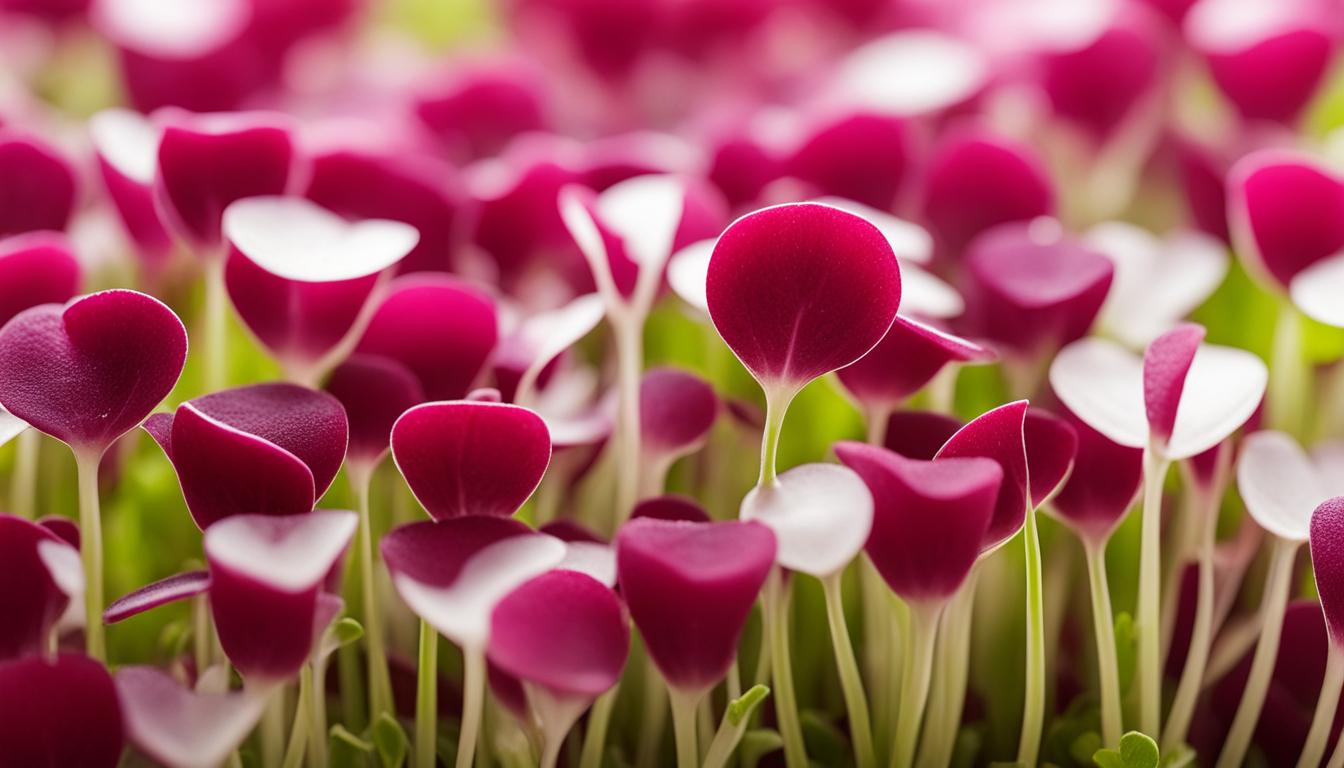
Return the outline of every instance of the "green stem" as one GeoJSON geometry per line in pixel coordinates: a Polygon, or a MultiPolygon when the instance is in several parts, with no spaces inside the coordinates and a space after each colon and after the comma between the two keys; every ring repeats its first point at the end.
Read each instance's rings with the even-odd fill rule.
{"type": "Polygon", "coordinates": [[[417,768],[435,768],[437,743],[437,658],[438,632],[423,619],[420,624],[415,727],[415,759],[417,768]]]}
{"type": "Polygon", "coordinates": [[[1025,554],[1026,595],[1027,603],[1025,680],[1023,721],[1019,744],[1018,761],[1030,766],[1036,765],[1044,721],[1045,681],[1044,617],[1041,552],[1035,510],[1028,507],[1023,533],[1025,554]]]}
{"type": "Polygon", "coordinates": [[[479,733],[486,685],[486,663],[483,651],[476,649],[464,648],[464,699],[456,762],[457,768],[468,768],[472,766],[479,733]]]}
{"type": "Polygon", "coordinates": [[[288,744],[281,768],[299,768],[303,760],[307,743],[307,729],[309,725],[309,719],[307,712],[312,694],[311,690],[313,677],[310,665],[305,665],[300,673],[300,686],[296,709],[288,744]]]}
{"type": "Polygon", "coordinates": [[[961,726],[961,710],[966,700],[966,679],[969,675],[970,659],[970,622],[976,602],[976,584],[981,569],[977,564],[945,609],[939,622],[938,635],[942,640],[934,657],[938,665],[934,672],[936,685],[931,690],[921,745],[918,762],[919,768],[943,768],[952,761],[952,753],[957,745],[957,733],[961,726]]]}
{"type": "Polygon", "coordinates": [[[868,681],[868,691],[872,701],[873,742],[875,747],[875,755],[880,761],[893,737],[889,727],[894,721],[894,687],[889,684],[889,665],[893,665],[891,626],[890,590],[870,560],[864,555],[859,562],[859,582],[863,612],[863,659],[868,681]]]}
{"type": "Polygon", "coordinates": [[[785,588],[781,569],[777,566],[771,569],[765,585],[764,622],[770,638],[771,672],[774,684],[776,715],[783,744],[787,768],[808,768],[808,762],[794,690],[789,637],[789,591],[785,588]]]}
{"type": "Polygon", "coordinates": [[[891,768],[902,768],[913,765],[916,743],[928,694],[937,628],[942,606],[910,603],[910,646],[905,657],[896,736],[890,763],[891,768]]]}
{"type": "Polygon", "coordinates": [[[1141,523],[1140,563],[1136,629],[1138,640],[1137,664],[1140,711],[1140,731],[1149,734],[1160,734],[1161,700],[1160,636],[1160,546],[1162,489],[1170,462],[1158,454],[1151,446],[1144,451],[1143,464],[1144,498],[1141,523]]]}
{"type": "Polygon", "coordinates": [[[668,706],[668,697],[662,694],[666,686],[646,648],[643,659],[643,706],[641,710],[641,723],[637,745],[636,760],[636,768],[652,768],[658,763],[658,755],[662,741],[668,706]]]}
{"type": "Polygon", "coordinates": [[[696,710],[704,691],[683,691],[669,686],[668,690],[674,728],[677,758],[677,768],[696,768],[699,764],[699,754],[696,727],[696,710]]]}
{"type": "Polygon", "coordinates": [[[195,662],[197,676],[203,674],[210,664],[210,647],[211,643],[210,630],[210,612],[207,594],[200,594],[192,599],[193,635],[193,657],[195,662]]]}
{"type": "Polygon", "coordinates": [[[1286,605],[1291,588],[1292,569],[1298,543],[1276,538],[1261,607],[1261,632],[1242,699],[1215,768],[1236,768],[1242,765],[1261,713],[1277,656],[1286,605]]]}
{"type": "Polygon", "coordinates": [[[852,742],[858,768],[875,768],[876,764],[868,707],[862,682],[845,619],[843,608],[841,578],[838,573],[822,579],[827,617],[843,694],[847,710],[852,742]]]}
{"type": "Polygon", "coordinates": [[[16,438],[16,451],[10,490],[10,505],[13,513],[26,519],[34,519],[36,515],[36,493],[42,433],[35,429],[31,428],[22,431],[16,438]]]}
{"type": "MultiPolygon", "coordinates": [[[[1163,733],[1162,748],[1166,751],[1174,750],[1185,742],[1204,677],[1211,646],[1215,606],[1214,563],[1218,494],[1208,493],[1199,506],[1192,506],[1187,513],[1200,517],[1199,543],[1197,552],[1198,574],[1196,606],[1190,641],[1184,666],[1163,733]]],[[[1175,580],[1171,589],[1178,592],[1175,580]]]]}
{"type": "Polygon", "coordinates": [[[1341,692],[1344,688],[1344,654],[1331,642],[1325,674],[1309,733],[1297,764],[1298,768],[1317,768],[1324,754],[1337,708],[1341,692]]]}
{"type": "Polygon", "coordinates": [[[1291,302],[1284,300],[1281,304],[1273,336],[1271,352],[1270,380],[1267,399],[1267,410],[1270,424],[1300,439],[1303,431],[1305,411],[1305,404],[1313,401],[1309,394],[1309,375],[1302,353],[1302,323],[1301,316],[1291,302]]]}
{"type": "Polygon", "coordinates": [[[580,768],[600,768],[602,761],[609,724],[619,689],[619,683],[597,698],[589,714],[580,760],[580,768]]]}
{"type": "Polygon", "coordinates": [[[1106,540],[1092,541],[1085,539],[1083,543],[1088,574],[1098,661],[1099,689],[1103,747],[1118,749],[1123,732],[1122,707],[1112,607],[1108,584],[1105,559],[1106,540]]]}
{"type": "Polygon", "coordinates": [[[773,484],[777,476],[777,454],[780,435],[785,416],[795,391],[765,387],[766,405],[766,419],[762,437],[760,471],[757,486],[764,487],[773,484]]]}
{"type": "Polygon", "coordinates": [[[221,254],[205,259],[205,290],[203,306],[204,385],[207,392],[217,391],[226,385],[228,356],[227,343],[227,313],[228,299],[225,281],[225,260],[221,254]]]}
{"type": "Polygon", "coordinates": [[[284,747],[284,714],[285,686],[277,686],[268,699],[264,710],[259,733],[262,755],[262,764],[268,768],[275,768],[281,764],[284,747]]]}
{"type": "Polygon", "coordinates": [[[311,679],[308,712],[300,714],[310,719],[308,730],[309,737],[308,756],[308,764],[310,768],[327,768],[329,761],[327,740],[328,736],[325,690],[325,665],[319,666],[315,660],[304,667],[304,671],[311,679]]]}
{"type": "Polygon", "coordinates": [[[382,617],[375,595],[375,561],[370,515],[370,489],[372,473],[371,468],[350,468],[349,479],[359,518],[356,543],[359,563],[360,593],[363,610],[364,633],[367,655],[367,673],[369,700],[369,722],[376,722],[382,713],[392,713],[392,697],[390,676],[386,654],[382,617]]]}
{"type": "Polygon", "coordinates": [[[79,495],[81,554],[82,564],[85,574],[85,630],[87,655],[96,660],[105,661],[106,653],[103,620],[103,550],[98,482],[98,469],[102,453],[93,451],[75,451],[79,495]]]}

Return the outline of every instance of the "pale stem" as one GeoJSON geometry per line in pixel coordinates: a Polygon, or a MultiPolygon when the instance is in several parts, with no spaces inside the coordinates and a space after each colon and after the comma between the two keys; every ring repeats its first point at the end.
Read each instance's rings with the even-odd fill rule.
{"type": "Polygon", "coordinates": [[[726,678],[726,687],[727,701],[730,702],[734,701],[741,697],[742,693],[738,657],[735,653],[726,678]]]}
{"type": "Polygon", "coordinates": [[[1061,540],[1044,560],[1043,581],[1043,617],[1045,652],[1046,707],[1054,712],[1054,693],[1057,687],[1058,672],[1057,661],[1060,638],[1073,582],[1075,549],[1061,540]]]}
{"type": "Polygon", "coordinates": [[[646,647],[643,659],[643,706],[641,710],[641,722],[636,754],[636,768],[653,768],[657,761],[658,753],[664,730],[668,706],[668,697],[663,695],[666,684],[648,652],[646,647]]]}
{"type": "Polygon", "coordinates": [[[419,640],[415,726],[415,763],[417,768],[435,768],[437,743],[437,656],[438,632],[427,622],[421,620],[419,640]]]}
{"type": "Polygon", "coordinates": [[[1106,538],[1095,541],[1084,539],[1084,548],[1090,588],[1091,604],[1097,649],[1100,704],[1103,747],[1118,749],[1123,730],[1122,706],[1112,607],[1108,584],[1105,559],[1106,538]]]}
{"type": "Polygon", "coordinates": [[[867,430],[866,441],[869,445],[884,446],[891,410],[888,406],[875,406],[867,410],[866,417],[867,430]]]}
{"type": "Polygon", "coordinates": [[[697,744],[696,721],[696,710],[704,691],[683,691],[668,685],[670,704],[673,719],[677,758],[677,768],[696,768],[699,764],[699,752],[697,744]]]}
{"type": "Polygon", "coordinates": [[[303,761],[308,740],[307,731],[310,721],[307,712],[312,694],[312,674],[311,667],[305,664],[300,673],[300,685],[296,708],[287,748],[280,768],[299,768],[303,761]]]}
{"type": "Polygon", "coordinates": [[[85,579],[86,654],[95,660],[104,661],[106,656],[103,616],[103,550],[98,482],[98,469],[102,454],[100,450],[75,451],[79,500],[81,545],[80,550],[85,579]]]}
{"type": "Polygon", "coordinates": [[[356,546],[358,554],[361,601],[363,605],[364,636],[367,654],[367,675],[369,694],[370,722],[375,722],[383,712],[392,712],[392,695],[381,613],[375,595],[375,565],[370,516],[370,489],[372,468],[348,466],[348,477],[359,517],[356,546]]]}
{"type": "Polygon", "coordinates": [[[789,590],[784,587],[781,569],[777,565],[771,569],[765,585],[764,616],[765,627],[770,637],[771,672],[774,683],[776,714],[780,733],[782,737],[787,768],[807,768],[808,763],[794,691],[789,638],[789,590]]]}
{"type": "Polygon", "coordinates": [[[797,390],[778,387],[764,387],[766,403],[765,425],[762,436],[760,471],[757,486],[764,487],[774,484],[777,476],[777,454],[780,435],[787,410],[797,390]]]}
{"type": "Polygon", "coordinates": [[[329,762],[327,741],[328,735],[325,693],[325,664],[313,660],[305,668],[311,679],[309,706],[307,712],[302,715],[310,718],[309,730],[308,765],[312,768],[327,768],[329,762]]]}
{"type": "Polygon", "coordinates": [[[16,451],[10,490],[10,505],[13,513],[26,519],[34,519],[36,515],[36,492],[42,433],[35,429],[29,428],[22,431],[16,439],[16,451]]]}
{"type": "Polygon", "coordinates": [[[911,603],[910,608],[911,646],[905,657],[905,670],[902,676],[902,685],[895,742],[890,763],[891,768],[902,768],[913,764],[917,738],[929,689],[936,633],[942,605],[911,603]]]}
{"type": "Polygon", "coordinates": [[[884,756],[893,736],[890,732],[890,725],[894,723],[893,714],[895,689],[890,683],[889,666],[898,666],[893,663],[891,627],[890,590],[867,556],[861,556],[859,564],[859,584],[863,615],[863,659],[869,685],[869,694],[872,700],[872,718],[875,755],[879,759],[884,756]]]}
{"type": "Polygon", "coordinates": [[[598,697],[590,711],[581,753],[580,768],[600,768],[602,761],[608,728],[619,689],[619,684],[598,697]]]}
{"type": "Polygon", "coordinates": [[[203,316],[204,381],[206,392],[221,390],[226,384],[228,359],[227,340],[227,315],[228,299],[225,281],[225,259],[223,254],[215,254],[205,259],[203,316]]]}
{"type": "Polygon", "coordinates": [[[268,698],[260,726],[260,738],[262,754],[262,764],[270,768],[275,768],[281,764],[284,748],[284,721],[285,717],[284,706],[284,686],[277,686],[268,698]]]}
{"type": "Polygon", "coordinates": [[[470,768],[473,763],[480,727],[486,684],[486,662],[483,650],[464,647],[464,697],[456,763],[457,768],[470,768]]]}
{"type": "Polygon", "coordinates": [[[938,632],[946,641],[939,644],[937,655],[939,667],[938,687],[933,688],[927,709],[930,718],[926,718],[918,763],[919,768],[942,768],[950,763],[962,717],[969,667],[970,636],[973,616],[975,590],[980,569],[977,564],[944,611],[938,632]]]}
{"type": "Polygon", "coordinates": [[[1344,768],[1344,732],[1343,731],[1337,740],[1329,761],[1326,768],[1344,768]]]}
{"type": "Polygon", "coordinates": [[[715,734],[715,727],[713,723],[713,704],[711,696],[706,695],[701,698],[696,709],[697,737],[697,758],[702,761],[715,734]]]}
{"type": "MultiPolygon", "coordinates": [[[[1185,742],[1203,680],[1211,647],[1215,606],[1214,577],[1214,562],[1217,515],[1217,494],[1209,493],[1210,497],[1197,507],[1192,506],[1187,512],[1200,517],[1199,543],[1197,553],[1198,573],[1196,606],[1190,641],[1184,666],[1168,717],[1162,741],[1162,749],[1171,752],[1185,742]]],[[[1171,589],[1174,593],[1178,589],[1174,584],[1171,589]]]]}
{"type": "Polygon", "coordinates": [[[1262,628],[1245,689],[1234,720],[1215,768],[1235,768],[1242,765],[1262,709],[1277,656],[1282,627],[1282,621],[1291,587],[1292,568],[1298,543],[1276,538],[1273,550],[1260,610],[1262,628]]]}
{"type": "Polygon", "coordinates": [[[1045,690],[1044,608],[1043,604],[1042,561],[1035,510],[1028,506],[1023,533],[1025,557],[1026,599],[1027,603],[1025,681],[1023,719],[1017,759],[1027,765],[1036,766],[1044,720],[1045,690]]]}
{"type": "Polygon", "coordinates": [[[1161,698],[1160,640],[1160,545],[1162,489],[1170,461],[1159,455],[1151,446],[1145,449],[1143,460],[1144,498],[1141,521],[1141,535],[1139,589],[1135,630],[1138,637],[1137,667],[1140,710],[1139,730],[1148,734],[1160,734],[1161,698]]]}
{"type": "Polygon", "coordinates": [[[640,429],[640,390],[643,361],[642,318],[631,317],[622,315],[609,314],[615,339],[618,363],[619,416],[618,421],[619,434],[616,443],[618,447],[616,503],[617,527],[628,518],[637,499],[639,488],[641,438],[640,429]]]}
{"type": "Polygon", "coordinates": [[[1316,768],[1324,755],[1341,693],[1344,688],[1344,656],[1332,642],[1330,646],[1325,675],[1309,732],[1297,765],[1298,768],[1316,768]]]}
{"type": "Polygon", "coordinates": [[[843,611],[841,576],[837,573],[821,579],[824,592],[827,617],[839,676],[847,710],[852,742],[858,768],[875,768],[876,764],[869,713],[862,681],[843,611]]]}
{"type": "Polygon", "coordinates": [[[1309,383],[1309,372],[1306,368],[1302,353],[1302,323],[1301,316],[1291,302],[1284,300],[1281,304],[1274,332],[1271,351],[1270,380],[1268,387],[1267,408],[1269,422],[1274,428],[1283,430],[1294,436],[1301,437],[1304,421],[1304,405],[1312,400],[1308,393],[1309,383]]]}
{"type": "Polygon", "coordinates": [[[196,596],[192,599],[193,637],[193,656],[198,676],[208,668],[210,661],[210,616],[208,598],[208,594],[203,593],[196,596]]]}
{"type": "Polygon", "coordinates": [[[1175,632],[1176,617],[1179,606],[1183,568],[1189,561],[1198,559],[1200,522],[1207,493],[1186,467],[1188,463],[1179,465],[1182,470],[1182,499],[1175,519],[1168,523],[1167,530],[1174,533],[1169,541],[1161,575],[1161,612],[1159,622],[1161,629],[1160,662],[1165,669],[1170,652],[1170,648],[1175,632]]]}
{"type": "Polygon", "coordinates": [[[955,363],[948,363],[937,373],[927,386],[929,411],[949,415],[954,415],[954,409],[957,380],[963,365],[955,363]]]}

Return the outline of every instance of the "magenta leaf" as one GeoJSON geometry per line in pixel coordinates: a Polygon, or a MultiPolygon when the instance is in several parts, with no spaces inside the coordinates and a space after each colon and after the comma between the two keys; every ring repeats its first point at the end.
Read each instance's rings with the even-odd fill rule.
{"type": "Polygon", "coordinates": [[[425,400],[419,381],[409,369],[393,359],[369,354],[354,354],[333,371],[325,386],[326,391],[338,399],[345,409],[349,421],[350,439],[346,458],[354,464],[376,464],[389,449],[392,426],[401,414],[425,400]]]}
{"type": "Polygon", "coordinates": [[[96,152],[101,179],[127,233],[136,246],[136,252],[149,262],[158,263],[171,257],[172,240],[155,205],[154,194],[154,181],[157,170],[157,151],[160,135],[160,127],[134,111],[112,107],[95,115],[89,121],[90,136],[96,152]]]}
{"type": "Polygon", "coordinates": [[[301,198],[257,197],[236,201],[224,211],[223,233],[230,246],[224,275],[230,298],[242,321],[290,372],[322,371],[322,363],[356,326],[383,272],[398,263],[416,243],[418,235],[414,228],[399,222],[372,219],[350,222],[301,198]]]}
{"type": "Polygon", "coordinates": [[[218,520],[241,512],[287,516],[308,512],[333,481],[345,455],[348,433],[347,419],[339,401],[330,395],[291,384],[271,383],[230,389],[196,398],[181,405],[173,416],[157,415],[146,423],[146,428],[164,450],[174,466],[194,520],[203,530],[218,520]]]}
{"type": "Polygon", "coordinates": [[[957,256],[982,232],[1001,224],[1029,220],[1054,213],[1054,195],[1051,183],[1043,165],[1027,147],[985,132],[977,131],[957,136],[944,143],[930,159],[924,184],[923,212],[940,246],[950,255],[957,256]]]}
{"type": "Polygon", "coordinates": [[[1344,497],[1334,497],[1320,504],[1312,514],[1309,539],[1311,557],[1315,581],[1331,642],[1337,648],[1344,644],[1344,497]]]}
{"type": "Polygon", "coordinates": [[[632,510],[631,519],[646,518],[668,521],[680,521],[704,523],[712,522],[709,515],[696,501],[688,497],[674,494],[670,494],[640,500],[632,510]]]}
{"type": "Polygon", "coordinates": [[[61,542],[59,538],[44,527],[22,518],[7,514],[0,514],[0,597],[0,609],[6,618],[0,625],[0,660],[46,651],[49,635],[65,610],[69,600],[41,556],[39,546],[42,541],[61,542]]]}
{"type": "Polygon", "coordinates": [[[931,460],[941,448],[964,425],[959,419],[945,414],[927,411],[901,411],[891,415],[887,421],[887,428],[883,443],[886,448],[908,458],[931,460]]]}
{"type": "Polygon", "coordinates": [[[222,241],[222,218],[225,209],[233,202],[247,197],[284,194],[289,183],[295,154],[290,130],[275,116],[263,113],[238,113],[192,116],[183,113],[168,121],[163,130],[158,149],[157,193],[168,216],[168,222],[178,235],[199,248],[216,249],[222,241]]]}
{"type": "Polygon", "coordinates": [[[136,427],[175,385],[184,365],[188,340],[183,324],[170,309],[155,298],[134,291],[117,289],[80,297],[63,306],[47,304],[26,310],[0,329],[0,402],[7,410],[42,431],[70,445],[74,450],[102,452],[123,434],[136,427]]]}
{"type": "Polygon", "coordinates": [[[1024,433],[1032,506],[1040,507],[1056,494],[1071,474],[1077,451],[1077,434],[1069,423],[1042,409],[1029,408],[1024,424],[1024,433]]]}
{"type": "Polygon", "coordinates": [[[557,570],[534,578],[512,591],[495,606],[491,619],[491,633],[488,655],[491,662],[507,673],[525,682],[542,686],[558,697],[593,698],[612,687],[620,677],[629,649],[628,621],[620,601],[609,587],[586,575],[570,570],[557,570]]]}
{"type": "Polygon", "coordinates": [[[1143,369],[1145,409],[1151,435],[1164,443],[1170,438],[1176,423],[1177,413],[1188,372],[1205,334],[1205,328],[1195,324],[1184,324],[1160,336],[1151,342],[1145,351],[1143,369]]]}
{"type": "Polygon", "coordinates": [[[915,320],[898,315],[889,330],[879,343],[858,361],[837,371],[837,376],[848,392],[864,407],[875,413],[887,412],[898,407],[908,398],[927,384],[948,363],[990,362],[995,356],[993,352],[979,345],[915,320]]]}
{"type": "Polygon", "coordinates": [[[890,210],[895,206],[911,169],[912,162],[909,132],[904,120],[875,113],[858,112],[846,115],[814,127],[784,163],[786,173],[809,184],[822,194],[842,197],[881,210],[890,210]]]}
{"type": "Polygon", "coordinates": [[[974,240],[966,254],[968,323],[982,336],[1000,342],[1018,353],[1029,356],[1050,351],[1086,335],[1106,298],[1114,269],[1109,259],[1071,239],[1039,234],[1037,228],[1023,223],[1001,226],[974,240]]]}
{"type": "Polygon", "coordinates": [[[1298,117],[1312,98],[1327,72],[1336,41],[1330,10],[1314,3],[1289,0],[1264,6],[1237,0],[1205,0],[1194,5],[1184,22],[1185,37],[1191,47],[1205,57],[1214,81],[1245,120],[1290,123],[1298,117]]]}
{"type": "Polygon", "coordinates": [[[116,690],[120,700],[128,739],[140,751],[169,768],[213,768],[223,763],[251,731],[261,716],[265,703],[265,698],[242,692],[215,694],[197,693],[185,688],[165,672],[147,666],[129,666],[119,670],[115,677],[116,690]]]}
{"type": "Polygon", "coordinates": [[[454,278],[442,275],[414,275],[397,279],[376,311],[357,347],[357,352],[384,356],[402,363],[419,378],[427,397],[437,400],[461,398],[472,388],[496,344],[498,330],[494,303],[485,293],[454,278]]]}
{"type": "Polygon", "coordinates": [[[466,515],[511,516],[520,508],[539,484],[550,461],[551,443],[545,423],[534,411],[507,404],[460,401],[429,403],[412,408],[395,421],[390,444],[396,464],[422,506],[435,520],[466,515]]]}
{"type": "Polygon", "coordinates": [[[381,551],[397,590],[410,609],[440,632],[462,646],[484,650],[489,638],[491,613],[497,603],[520,584],[559,565],[567,553],[567,545],[555,537],[534,533],[526,525],[509,518],[470,515],[434,522],[418,522],[398,527],[381,540],[381,551]]]}
{"type": "Polygon", "coordinates": [[[1275,150],[1265,150],[1246,156],[1235,165],[1229,175],[1229,216],[1238,252],[1248,259],[1258,273],[1285,288],[1306,268],[1344,250],[1344,178],[1306,156],[1275,150]]]}
{"type": "Polygon", "coordinates": [[[818,376],[854,362],[879,342],[893,321],[900,298],[900,271],[890,245],[877,228],[857,216],[820,204],[808,203],[776,206],[747,215],[730,226],[719,239],[710,262],[707,288],[708,306],[716,329],[739,359],[766,388],[781,386],[796,389],[818,376]]]}
{"type": "Polygon", "coordinates": [[[891,589],[904,600],[937,604],[954,596],[976,562],[996,504],[1003,472],[997,462],[988,458],[944,458],[934,461],[908,459],[886,449],[855,442],[837,442],[834,449],[841,462],[859,474],[874,498],[873,527],[864,549],[891,589]]]}
{"type": "Polygon", "coordinates": [[[55,232],[36,232],[0,239],[0,327],[24,309],[48,303],[63,304],[75,296],[81,281],[81,267],[65,237],[55,232]]]}
{"type": "Polygon", "coordinates": [[[357,516],[350,511],[324,511],[285,517],[245,514],[232,516],[211,526],[205,533],[204,548],[210,568],[210,604],[221,644],[232,665],[248,680],[265,683],[281,681],[297,673],[313,652],[313,634],[318,611],[318,594],[324,578],[345,549],[355,531],[357,516]]]}
{"type": "Polygon", "coordinates": [[[417,92],[413,105],[415,115],[443,146],[449,155],[460,160],[472,160],[495,155],[516,135],[548,128],[546,97],[542,87],[541,72],[524,60],[508,58],[471,62],[436,77],[417,92]]]}
{"type": "Polygon", "coordinates": [[[55,768],[114,768],[119,764],[123,743],[123,719],[118,696],[111,677],[101,663],[80,655],[62,654],[52,661],[41,655],[34,655],[0,664],[0,691],[8,692],[0,698],[0,765],[4,768],[27,768],[33,766],[51,766],[55,768]]]}
{"type": "Polygon", "coordinates": [[[1105,141],[1126,128],[1158,84],[1163,55],[1161,30],[1149,17],[1134,13],[1124,15],[1117,13],[1106,28],[1085,44],[1045,52],[1040,62],[1041,84],[1056,114],[1076,125],[1097,141],[1105,141]],[[1108,86],[1103,89],[1095,87],[1100,81],[1108,86]]]}
{"type": "Polygon", "coordinates": [[[1084,538],[1090,541],[1104,541],[1123,518],[1140,491],[1142,476],[1142,449],[1119,445],[1068,412],[1065,417],[1077,435],[1077,453],[1073,468],[1065,485],[1053,500],[1051,508],[1084,538]]]}
{"type": "Polygon", "coordinates": [[[995,508],[982,545],[983,553],[992,550],[1013,537],[1023,526],[1030,501],[1025,426],[1028,410],[1028,401],[1016,401],[990,410],[968,423],[952,436],[934,458],[986,457],[997,461],[1004,472],[995,508]]]}
{"type": "Polygon", "coordinates": [[[75,172],[68,162],[44,142],[11,129],[0,127],[0,237],[38,230],[62,230],[66,228],[75,206],[77,190],[75,172]]]}
{"type": "Polygon", "coordinates": [[[617,536],[617,567],[621,591],[652,658],[671,686],[695,692],[717,683],[726,674],[736,654],[738,637],[776,556],[775,537],[766,526],[749,522],[698,523],[641,519],[628,522],[617,536]]]}
{"type": "Polygon", "coordinates": [[[161,605],[192,597],[207,591],[210,585],[210,574],[206,571],[193,571],[173,575],[152,583],[134,591],[112,602],[104,611],[103,619],[106,624],[116,623],[161,605]]]}
{"type": "MultiPolygon", "coordinates": [[[[353,148],[338,148],[316,154],[312,160],[312,172],[304,195],[326,208],[350,219],[387,219],[411,225],[419,232],[419,240],[398,266],[401,272],[444,271],[454,266],[451,257],[461,238],[460,192],[452,168],[423,155],[411,156],[385,151],[370,151],[353,148]]],[[[379,147],[386,143],[379,135],[379,147]]]]}
{"type": "Polygon", "coordinates": [[[675,458],[697,449],[705,440],[719,412],[719,401],[712,387],[700,377],[681,369],[665,367],[645,371],[640,386],[640,420],[642,448],[653,457],[675,458]]]}

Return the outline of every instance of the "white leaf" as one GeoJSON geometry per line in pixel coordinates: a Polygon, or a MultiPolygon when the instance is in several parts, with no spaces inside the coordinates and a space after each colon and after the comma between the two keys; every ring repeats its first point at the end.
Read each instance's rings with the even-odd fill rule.
{"type": "Polygon", "coordinates": [[[853,560],[866,542],[872,525],[873,500],[866,486],[856,473],[842,465],[817,463],[799,466],[779,475],[775,484],[754,489],[743,500],[740,517],[744,520],[756,520],[772,528],[778,540],[777,562],[786,568],[819,577],[837,573],[853,560]]]}

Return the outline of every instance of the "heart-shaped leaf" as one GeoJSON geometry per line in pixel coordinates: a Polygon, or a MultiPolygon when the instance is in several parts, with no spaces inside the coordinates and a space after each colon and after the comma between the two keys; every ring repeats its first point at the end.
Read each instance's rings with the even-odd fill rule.
{"type": "Polygon", "coordinates": [[[940,248],[955,256],[961,254],[973,239],[990,228],[1009,222],[1027,221],[1054,213],[1054,192],[1043,164],[1028,147],[979,129],[949,135],[935,151],[927,166],[922,205],[924,214],[940,248]]]}
{"type": "Polygon", "coordinates": [[[53,232],[36,232],[0,239],[0,327],[21,311],[42,304],[67,302],[77,293],[81,279],[81,267],[65,237],[53,232]]]}
{"type": "Polygon", "coordinates": [[[858,361],[837,371],[837,376],[848,392],[866,408],[875,413],[888,412],[898,407],[909,397],[929,383],[945,365],[953,363],[991,362],[995,357],[993,352],[977,344],[899,314],[881,341],[858,361]]]}
{"type": "Polygon", "coordinates": [[[1025,430],[1028,407],[1027,401],[1016,401],[988,411],[965,425],[950,438],[934,458],[986,457],[995,460],[1003,470],[1003,479],[1000,485],[994,511],[982,543],[982,552],[991,551],[1010,539],[1022,528],[1029,505],[1028,459],[1025,430]]]}
{"type": "Polygon", "coordinates": [[[346,411],[350,432],[347,460],[355,464],[375,466],[390,447],[390,438],[393,425],[401,414],[425,400],[419,381],[409,369],[395,360],[375,355],[354,354],[333,371],[325,386],[326,391],[339,400],[346,411]]]}
{"type": "Polygon", "coordinates": [[[710,263],[707,288],[708,305],[715,327],[735,354],[764,386],[797,388],[821,375],[854,362],[879,342],[893,321],[900,298],[900,269],[887,241],[875,227],[857,216],[823,205],[809,203],[771,207],[740,218],[719,237],[710,263]]]}
{"type": "Polygon", "coordinates": [[[119,764],[123,743],[123,716],[113,681],[103,664],[83,656],[65,653],[49,660],[45,655],[32,655],[0,664],[0,689],[11,694],[0,697],[0,753],[6,766],[78,766],[82,768],[113,768],[119,764]]]}
{"type": "Polygon", "coordinates": [[[70,219],[76,200],[76,176],[70,164],[54,149],[35,137],[23,134],[11,128],[0,127],[0,195],[5,201],[0,217],[0,237],[40,230],[64,231],[70,219]]]}
{"type": "Polygon", "coordinates": [[[501,599],[492,612],[488,655],[491,662],[505,672],[530,684],[543,686],[557,696],[593,698],[612,687],[619,678],[629,652],[629,624],[622,604],[609,587],[586,575],[569,570],[556,570],[529,580],[501,599]]]}
{"type": "Polygon", "coordinates": [[[776,557],[775,535],[762,524],[749,522],[698,522],[634,519],[623,526],[617,538],[617,566],[621,592],[654,662],[670,684],[682,690],[699,691],[718,682],[726,674],[736,655],[738,637],[776,557]]]}
{"type": "Polygon", "coordinates": [[[1312,265],[1344,251],[1344,178],[1305,156],[1280,150],[1264,150],[1245,156],[1233,167],[1228,176],[1228,212],[1237,252],[1250,262],[1256,273],[1284,288],[1290,286],[1297,275],[1312,265]]]}
{"type": "Polygon", "coordinates": [[[1271,533],[1290,541],[1305,542],[1309,538],[1313,512],[1327,497],[1327,490],[1309,456],[1293,438],[1282,432],[1260,431],[1249,436],[1243,441],[1237,468],[1238,490],[1250,514],[1257,524],[1271,533]]]}
{"type": "Polygon", "coordinates": [[[101,454],[112,442],[135,427],[162,401],[177,381],[185,361],[187,346],[186,330],[175,314],[159,300],[138,292],[118,289],[82,296],[65,305],[42,305],[22,312],[0,330],[0,403],[12,414],[79,451],[101,454]]]}
{"type": "Polygon", "coordinates": [[[69,603],[68,595],[61,588],[39,552],[40,542],[64,543],[45,528],[20,517],[0,513],[0,591],[0,610],[6,618],[0,626],[0,660],[41,652],[45,650],[51,632],[69,603]]]}

